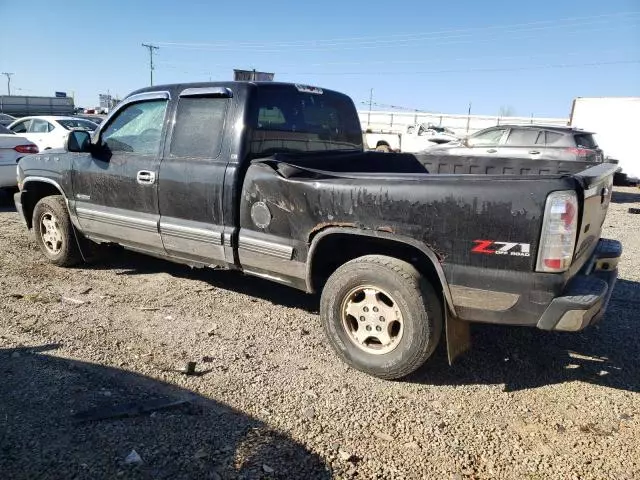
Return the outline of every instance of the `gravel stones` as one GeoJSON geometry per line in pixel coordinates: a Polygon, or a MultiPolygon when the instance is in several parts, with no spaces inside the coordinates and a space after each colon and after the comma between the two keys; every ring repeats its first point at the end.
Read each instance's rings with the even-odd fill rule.
{"type": "Polygon", "coordinates": [[[317,299],[280,285],[230,272],[196,270],[114,249],[100,264],[64,270],[45,263],[13,210],[0,214],[0,336],[0,470],[6,478],[81,479],[130,478],[187,479],[319,478],[403,479],[424,478],[461,479],[564,478],[588,479],[640,479],[640,216],[627,213],[640,198],[638,189],[616,187],[603,235],[623,241],[624,249],[619,278],[607,314],[599,324],[575,335],[479,324],[472,328],[472,349],[449,368],[443,350],[407,381],[384,382],[346,368],[327,347],[317,314],[317,299]],[[70,422],[74,412],[167,396],[175,399],[190,393],[195,401],[178,408],[123,418],[77,423],[70,422]],[[177,370],[196,358],[208,374],[186,376],[177,370]],[[124,459],[135,449],[144,462],[125,466],[124,459]],[[65,296],[84,303],[59,301],[65,296]]]}

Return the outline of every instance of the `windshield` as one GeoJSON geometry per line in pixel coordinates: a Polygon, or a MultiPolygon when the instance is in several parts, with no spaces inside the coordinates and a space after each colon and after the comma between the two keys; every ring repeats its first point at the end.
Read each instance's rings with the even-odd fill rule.
{"type": "Polygon", "coordinates": [[[284,85],[260,85],[253,99],[250,115],[249,124],[253,130],[251,136],[251,156],[268,155],[280,152],[309,152],[337,150],[362,150],[362,133],[355,107],[350,99],[344,95],[311,87],[284,85]]]}
{"type": "Polygon", "coordinates": [[[0,126],[0,134],[14,134],[14,132],[13,132],[7,128],[1,125],[0,126]]]}
{"type": "Polygon", "coordinates": [[[68,130],[75,129],[81,129],[91,131],[93,131],[99,126],[95,123],[87,120],[79,119],[62,119],[57,121],[61,126],[68,130]]]}

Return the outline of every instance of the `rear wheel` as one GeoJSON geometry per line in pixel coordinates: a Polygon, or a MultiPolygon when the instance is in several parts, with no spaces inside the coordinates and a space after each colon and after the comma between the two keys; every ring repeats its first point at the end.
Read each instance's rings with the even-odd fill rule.
{"type": "Polygon", "coordinates": [[[351,261],[343,265],[332,274],[323,289],[321,301],[321,316],[327,336],[332,347],[345,362],[363,372],[385,379],[396,379],[406,376],[421,366],[434,353],[440,338],[443,324],[441,302],[430,283],[409,263],[393,258],[379,255],[368,255],[351,261]]]}
{"type": "Polygon", "coordinates": [[[53,264],[66,267],[75,265],[82,260],[74,234],[73,229],[66,205],[63,197],[59,195],[45,197],[38,201],[33,212],[32,223],[36,242],[47,259],[53,264]]]}
{"type": "Polygon", "coordinates": [[[376,151],[380,152],[389,153],[391,150],[388,144],[381,144],[377,146],[376,147],[376,151]]]}

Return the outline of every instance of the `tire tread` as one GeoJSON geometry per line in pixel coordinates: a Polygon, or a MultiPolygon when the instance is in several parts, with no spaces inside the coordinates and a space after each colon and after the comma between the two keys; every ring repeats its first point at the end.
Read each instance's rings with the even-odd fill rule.
{"type": "MultiPolygon", "coordinates": [[[[373,372],[353,364],[342,353],[339,349],[334,348],[341,357],[356,368],[381,378],[391,380],[404,377],[418,369],[433,354],[440,338],[442,327],[440,300],[433,287],[415,267],[405,261],[392,257],[381,255],[366,255],[352,260],[344,264],[336,270],[330,279],[338,277],[355,266],[377,265],[393,271],[403,279],[405,286],[414,291],[416,296],[415,300],[425,307],[427,321],[420,322],[414,327],[419,329],[418,338],[422,340],[422,344],[416,349],[416,353],[400,367],[394,368],[384,372],[380,371],[373,372]]],[[[331,333],[325,321],[325,331],[331,342],[331,333]]]]}

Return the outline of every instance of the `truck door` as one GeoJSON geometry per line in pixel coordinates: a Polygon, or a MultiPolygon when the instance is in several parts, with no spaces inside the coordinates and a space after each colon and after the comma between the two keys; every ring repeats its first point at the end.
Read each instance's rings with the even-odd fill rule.
{"type": "Polygon", "coordinates": [[[135,95],[123,101],[116,112],[100,130],[96,142],[101,146],[99,152],[78,154],[74,161],[73,181],[75,210],[83,232],[88,236],[151,252],[164,253],[158,227],[158,187],[157,180],[162,140],[164,136],[166,111],[169,98],[169,92],[153,92],[135,95]]]}
{"type": "Polygon", "coordinates": [[[169,255],[185,260],[192,260],[208,264],[223,265],[225,256],[224,248],[223,191],[225,173],[229,157],[223,153],[225,130],[231,127],[225,122],[231,103],[232,91],[226,88],[210,87],[206,88],[189,88],[182,91],[178,100],[172,130],[165,146],[165,153],[160,166],[159,189],[160,231],[165,250],[169,255]]]}

